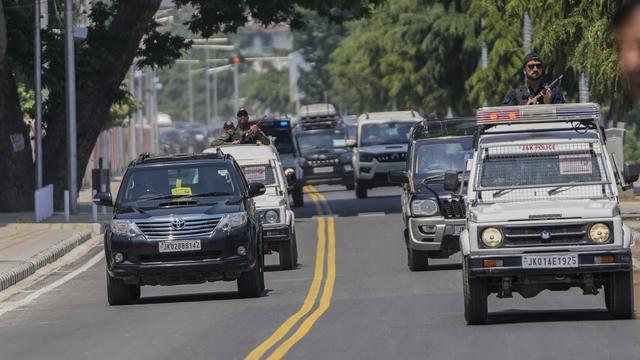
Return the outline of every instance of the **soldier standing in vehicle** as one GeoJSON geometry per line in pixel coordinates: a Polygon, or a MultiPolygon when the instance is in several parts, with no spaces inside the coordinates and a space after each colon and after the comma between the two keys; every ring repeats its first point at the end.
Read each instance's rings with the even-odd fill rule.
{"type": "Polygon", "coordinates": [[[225,144],[259,144],[270,145],[270,140],[259,128],[257,124],[249,125],[249,119],[248,112],[242,107],[237,114],[238,125],[233,130],[228,132],[226,131],[211,143],[211,148],[225,144]]]}
{"type": "Polygon", "coordinates": [[[504,98],[502,105],[525,105],[548,104],[561,104],[566,102],[560,90],[556,88],[549,89],[547,84],[541,80],[544,73],[544,66],[540,56],[536,53],[530,53],[525,56],[523,64],[523,72],[526,78],[526,85],[516,89],[512,89],[504,98]]]}

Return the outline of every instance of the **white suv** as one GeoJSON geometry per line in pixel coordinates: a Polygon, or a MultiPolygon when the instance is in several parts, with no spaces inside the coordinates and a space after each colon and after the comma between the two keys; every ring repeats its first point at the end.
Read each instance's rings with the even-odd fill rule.
{"type": "Polygon", "coordinates": [[[416,111],[398,111],[392,112],[365,113],[358,117],[358,133],[357,146],[354,150],[353,162],[354,166],[355,189],[357,198],[366,198],[368,189],[378,186],[392,185],[388,178],[389,172],[405,170],[406,164],[408,143],[411,127],[422,119],[416,111]]]}
{"type": "MultiPolygon", "coordinates": [[[[288,180],[284,173],[282,164],[277,151],[274,146],[248,144],[246,145],[227,145],[223,147],[224,153],[231,154],[243,171],[246,179],[250,182],[261,182],[267,188],[265,194],[254,198],[256,209],[260,212],[263,225],[263,238],[266,252],[275,251],[279,253],[281,269],[288,270],[296,267],[298,258],[295,228],[295,215],[290,206],[288,194],[288,180]]],[[[216,148],[209,148],[203,152],[215,152],[216,148]]]]}

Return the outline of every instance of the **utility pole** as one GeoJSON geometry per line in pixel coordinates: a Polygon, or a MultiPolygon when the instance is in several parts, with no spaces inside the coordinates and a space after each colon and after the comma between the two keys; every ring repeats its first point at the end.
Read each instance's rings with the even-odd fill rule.
{"type": "Polygon", "coordinates": [[[189,121],[192,122],[194,121],[194,113],[193,92],[193,82],[191,74],[192,68],[192,66],[190,60],[187,64],[188,70],[187,69],[188,81],[188,90],[189,112],[189,121]]]}
{"type": "Polygon", "coordinates": [[[75,63],[73,28],[73,15],[72,0],[65,0],[65,13],[64,17],[65,25],[65,85],[65,97],[67,121],[67,155],[68,159],[67,184],[69,195],[69,213],[77,213],[77,194],[78,190],[77,183],[77,157],[76,120],[75,63]]]}
{"type": "MultiPolygon", "coordinates": [[[[137,138],[136,133],[136,127],[137,109],[135,113],[131,115],[129,121],[129,159],[132,160],[136,159],[137,155],[136,143],[137,138]]],[[[130,70],[129,85],[130,89],[129,90],[133,98],[134,102],[137,102],[136,96],[135,81],[135,67],[136,66],[132,65],[130,70]]]]}
{"type": "Polygon", "coordinates": [[[41,56],[40,11],[40,0],[34,0],[34,23],[35,27],[34,38],[34,54],[35,106],[35,136],[36,158],[36,189],[39,189],[43,187],[43,170],[42,147],[42,108],[41,75],[41,56]]]}
{"type": "MultiPolygon", "coordinates": [[[[214,113],[213,120],[217,122],[219,120],[218,107],[218,95],[217,76],[217,72],[213,72],[213,111],[214,113]]],[[[214,59],[217,59],[217,52],[214,48],[213,52],[214,56],[213,55],[214,59]]],[[[208,76],[207,74],[207,78],[208,80],[208,76]]]]}
{"type": "Polygon", "coordinates": [[[238,80],[239,76],[238,69],[239,64],[234,62],[233,67],[233,72],[234,92],[234,103],[235,107],[234,111],[238,111],[240,107],[239,98],[239,85],[238,80]]]}
{"type": "Polygon", "coordinates": [[[210,89],[209,72],[208,74],[209,66],[209,48],[205,48],[205,84],[206,82],[205,91],[205,112],[206,110],[205,119],[205,123],[210,126],[210,95],[210,89]]]}

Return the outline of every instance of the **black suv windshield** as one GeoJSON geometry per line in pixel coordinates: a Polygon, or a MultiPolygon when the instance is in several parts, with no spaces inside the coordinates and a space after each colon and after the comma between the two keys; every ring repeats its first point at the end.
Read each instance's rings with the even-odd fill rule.
{"type": "Polygon", "coordinates": [[[239,195],[240,191],[233,175],[233,168],[224,162],[217,164],[200,164],[156,166],[135,168],[128,171],[123,181],[117,204],[118,207],[137,206],[142,202],[170,199],[184,197],[226,196],[239,195]]]}
{"type": "Polygon", "coordinates": [[[437,138],[421,140],[416,144],[414,163],[415,174],[424,175],[430,173],[434,173],[448,171],[462,171],[466,160],[472,157],[473,151],[473,141],[472,137],[455,137],[451,138],[437,138]]]}
{"type": "Polygon", "coordinates": [[[346,147],[346,133],[342,130],[327,130],[325,131],[302,132],[296,136],[299,148],[302,153],[323,149],[338,148],[342,148],[346,147]]]}
{"type": "Polygon", "coordinates": [[[414,124],[407,122],[386,122],[384,123],[377,123],[363,124],[361,128],[360,146],[367,146],[391,144],[399,144],[408,143],[409,135],[411,129],[414,124]]]}

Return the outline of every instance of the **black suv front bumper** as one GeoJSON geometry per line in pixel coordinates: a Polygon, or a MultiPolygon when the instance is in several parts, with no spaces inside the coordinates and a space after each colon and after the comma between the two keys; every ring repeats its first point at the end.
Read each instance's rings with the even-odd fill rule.
{"type": "Polygon", "coordinates": [[[208,238],[194,239],[201,241],[201,250],[165,253],[160,253],[158,247],[159,241],[149,241],[143,236],[138,236],[131,238],[116,236],[111,236],[105,247],[105,254],[107,258],[107,270],[111,276],[122,279],[128,284],[153,285],[194,284],[208,281],[231,280],[237,279],[243,272],[249,271],[256,265],[256,241],[249,241],[245,232],[237,232],[229,235],[225,233],[215,233],[208,238]],[[120,253],[124,255],[124,261],[117,263],[113,260],[114,253],[120,253]],[[237,250],[239,246],[244,246],[246,250],[246,255],[238,255],[237,250]]]}
{"type": "Polygon", "coordinates": [[[530,275],[578,274],[599,273],[621,271],[630,271],[633,269],[632,262],[632,257],[630,249],[623,249],[619,250],[578,252],[578,267],[529,268],[522,267],[522,259],[521,255],[485,255],[479,256],[469,255],[467,258],[469,277],[500,277],[530,275]],[[614,262],[610,263],[594,263],[594,256],[606,256],[608,255],[614,256],[614,262]],[[500,267],[484,267],[484,260],[501,260],[504,265],[500,267]]]}

